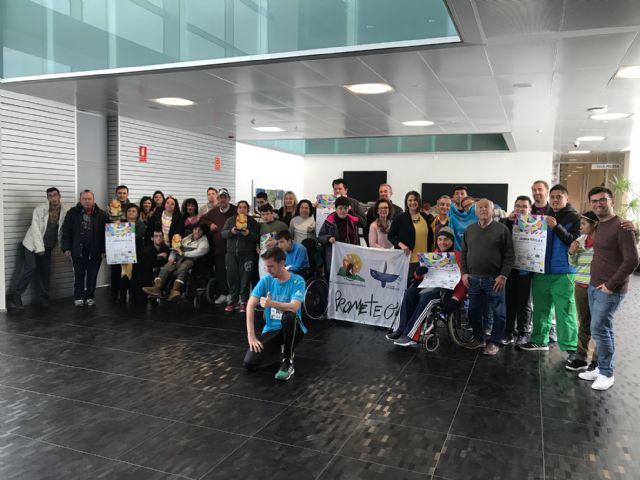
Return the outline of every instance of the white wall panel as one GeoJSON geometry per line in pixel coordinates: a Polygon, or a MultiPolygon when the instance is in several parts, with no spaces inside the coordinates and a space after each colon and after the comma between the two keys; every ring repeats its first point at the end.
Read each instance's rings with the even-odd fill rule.
{"type": "MultiPolygon", "coordinates": [[[[75,108],[72,106],[0,90],[0,153],[2,176],[2,214],[0,218],[4,239],[0,235],[0,240],[4,246],[4,280],[8,288],[15,269],[21,242],[30,224],[33,208],[46,200],[46,189],[55,185],[61,192],[63,201],[69,206],[76,204],[76,137],[75,108]]],[[[51,295],[54,298],[72,295],[73,274],[69,260],[56,249],[53,253],[51,279],[51,295]]],[[[30,290],[22,297],[25,303],[30,301],[30,290]]]]}
{"type": "Polygon", "coordinates": [[[531,195],[530,186],[537,179],[552,180],[552,152],[503,152],[479,153],[402,154],[330,156],[306,156],[304,162],[304,194],[306,198],[313,198],[319,193],[332,193],[331,180],[342,176],[344,170],[355,171],[384,170],[388,172],[387,178],[394,191],[393,201],[402,206],[405,193],[411,190],[421,191],[421,183],[455,183],[463,185],[467,183],[509,183],[508,199],[511,207],[518,195],[531,195]]]}
{"type": "Polygon", "coordinates": [[[227,188],[235,200],[236,141],[161,126],[120,116],[117,121],[110,119],[108,124],[109,132],[109,186],[111,194],[118,183],[129,186],[130,200],[137,203],[143,195],[151,195],[156,190],[162,190],[165,195],[174,194],[181,204],[185,198],[195,197],[200,205],[206,203],[206,191],[209,186],[227,188]],[[139,146],[146,146],[148,150],[147,162],[140,162],[138,154],[139,146]],[[220,172],[214,169],[214,157],[220,157],[221,163],[220,172]],[[117,144],[118,157],[112,154],[117,144]],[[112,136],[117,130],[117,139],[112,136]]]}

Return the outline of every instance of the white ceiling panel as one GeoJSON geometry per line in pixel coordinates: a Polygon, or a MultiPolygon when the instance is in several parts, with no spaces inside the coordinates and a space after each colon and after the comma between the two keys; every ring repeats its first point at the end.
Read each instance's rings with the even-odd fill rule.
{"type": "Polygon", "coordinates": [[[305,66],[325,77],[331,79],[334,85],[343,85],[357,83],[368,83],[385,81],[385,78],[380,75],[357,57],[342,57],[338,58],[330,58],[319,60],[311,60],[303,62],[305,66]]]}
{"type": "Polygon", "coordinates": [[[495,37],[514,36],[534,33],[559,31],[562,22],[563,6],[563,0],[477,0],[475,3],[482,22],[484,32],[488,39],[495,37]]]}
{"type": "Polygon", "coordinates": [[[500,95],[507,96],[543,97],[547,97],[551,95],[552,91],[552,86],[553,72],[547,73],[534,73],[515,75],[496,75],[495,80],[500,95]],[[532,85],[529,87],[514,87],[514,85],[528,84],[532,85]]]}
{"type": "Polygon", "coordinates": [[[612,69],[611,74],[612,75],[634,40],[635,33],[626,33],[624,34],[614,34],[592,35],[573,38],[567,38],[561,39],[558,43],[558,61],[556,67],[557,70],[563,71],[579,69],[585,69],[597,67],[603,69],[607,68],[612,69]]]}
{"type": "Polygon", "coordinates": [[[636,26],[640,25],[640,13],[637,0],[596,0],[592,1],[578,0],[565,0],[565,14],[562,29],[567,31],[614,27],[636,26]]]}
{"type": "Polygon", "coordinates": [[[454,48],[445,48],[429,50],[420,52],[420,54],[438,77],[475,76],[491,75],[492,71],[484,47],[474,46],[461,46],[454,48]]]}
{"type": "Polygon", "coordinates": [[[511,42],[495,44],[491,44],[487,46],[487,52],[493,68],[493,73],[497,75],[511,75],[528,74],[542,72],[552,72],[554,67],[557,50],[557,40],[550,40],[548,41],[532,41],[515,43],[511,42]]]}
{"type": "Polygon", "coordinates": [[[442,82],[449,92],[455,97],[459,98],[463,97],[498,96],[499,94],[495,79],[493,76],[475,76],[473,77],[441,77],[442,82]]]}

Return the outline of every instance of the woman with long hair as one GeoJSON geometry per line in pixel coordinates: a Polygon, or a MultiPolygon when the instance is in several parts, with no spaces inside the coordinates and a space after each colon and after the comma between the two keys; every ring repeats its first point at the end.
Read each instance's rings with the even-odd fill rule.
{"type": "Polygon", "coordinates": [[[158,190],[153,193],[152,198],[153,204],[152,208],[152,212],[154,212],[158,209],[162,209],[164,205],[165,199],[165,197],[162,191],[158,190]]]}
{"type": "Polygon", "coordinates": [[[410,280],[419,264],[418,254],[422,252],[430,252],[432,241],[430,230],[428,227],[432,220],[432,216],[421,211],[422,204],[420,194],[415,191],[409,191],[405,196],[405,212],[395,218],[389,230],[388,239],[395,247],[402,250],[410,259],[409,278],[410,280]]]}
{"type": "Polygon", "coordinates": [[[389,200],[381,199],[376,202],[374,208],[375,220],[370,226],[368,239],[370,247],[377,248],[391,249],[395,246],[388,240],[388,234],[391,223],[390,217],[392,206],[389,200]]]}
{"type": "Polygon", "coordinates": [[[289,224],[289,229],[293,236],[294,241],[300,243],[309,238],[316,239],[316,222],[314,216],[314,209],[310,200],[304,199],[297,204],[295,214],[289,224]]]}
{"type": "Polygon", "coordinates": [[[225,309],[226,313],[239,309],[241,313],[245,313],[250,291],[249,290],[252,275],[257,266],[257,248],[260,237],[260,226],[254,218],[249,215],[249,203],[243,200],[237,202],[235,214],[226,221],[221,234],[226,241],[226,255],[225,260],[229,290],[229,302],[225,309]]]}
{"type": "Polygon", "coordinates": [[[288,191],[284,193],[283,206],[277,211],[278,219],[284,223],[289,227],[291,220],[296,214],[297,205],[298,203],[296,195],[292,191],[288,191]]]}
{"type": "Polygon", "coordinates": [[[149,196],[143,196],[140,201],[139,207],[140,209],[140,220],[147,224],[153,213],[154,204],[152,198],[149,196]]]}
{"type": "Polygon", "coordinates": [[[195,224],[199,222],[198,205],[196,198],[188,198],[183,202],[182,207],[182,213],[184,221],[185,236],[190,234],[195,224]]]}
{"type": "Polygon", "coordinates": [[[178,234],[184,237],[184,222],[182,217],[177,199],[171,195],[166,197],[161,208],[156,208],[150,220],[149,221],[145,237],[147,245],[151,243],[153,231],[160,230],[163,232],[163,240],[165,244],[170,247],[173,235],[178,234]]]}

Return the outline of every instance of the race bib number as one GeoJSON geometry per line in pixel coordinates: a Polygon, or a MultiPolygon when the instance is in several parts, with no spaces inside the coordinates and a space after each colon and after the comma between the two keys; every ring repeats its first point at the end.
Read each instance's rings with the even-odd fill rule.
{"type": "Polygon", "coordinates": [[[282,320],[283,312],[279,310],[272,308],[271,307],[270,315],[273,320],[282,320]]]}

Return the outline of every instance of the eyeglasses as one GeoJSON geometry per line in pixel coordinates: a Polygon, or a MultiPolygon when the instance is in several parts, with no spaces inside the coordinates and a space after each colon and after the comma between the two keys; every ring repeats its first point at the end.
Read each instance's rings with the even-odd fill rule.
{"type": "Polygon", "coordinates": [[[611,199],[608,197],[604,197],[599,199],[594,199],[590,200],[590,204],[595,205],[599,203],[601,204],[605,204],[611,199]]]}
{"type": "Polygon", "coordinates": [[[387,207],[381,207],[376,210],[380,211],[387,211],[390,209],[387,207]]]}

